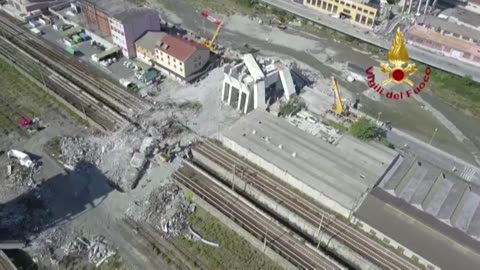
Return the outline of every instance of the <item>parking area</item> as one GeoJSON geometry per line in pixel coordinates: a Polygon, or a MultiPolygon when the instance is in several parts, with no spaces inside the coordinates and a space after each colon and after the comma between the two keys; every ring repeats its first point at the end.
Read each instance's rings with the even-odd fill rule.
{"type": "Polygon", "coordinates": [[[82,61],[103,72],[109,76],[114,80],[134,91],[138,91],[141,96],[147,96],[149,92],[157,90],[157,84],[152,79],[158,78],[152,72],[148,72],[148,65],[136,62],[136,60],[129,60],[122,56],[118,57],[118,55],[113,53],[100,59],[100,61],[94,61],[91,55],[102,55],[110,49],[100,48],[103,46],[96,46],[92,45],[93,38],[85,41],[79,40],[76,44],[72,37],[66,37],[62,29],[56,30],[50,25],[43,25],[36,28],[42,31],[42,37],[60,47],[57,49],[68,51],[68,47],[74,48],[75,52],[75,57],[82,61]],[[65,41],[66,38],[71,43],[71,47],[65,41]]]}

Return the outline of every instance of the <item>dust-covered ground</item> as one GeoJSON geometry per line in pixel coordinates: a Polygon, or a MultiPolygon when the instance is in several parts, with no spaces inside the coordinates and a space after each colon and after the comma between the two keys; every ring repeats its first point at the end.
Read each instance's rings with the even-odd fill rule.
{"type": "MultiPolygon", "coordinates": [[[[25,174],[24,178],[15,181],[22,189],[14,194],[5,189],[1,190],[5,204],[0,207],[0,228],[8,229],[13,239],[25,239],[30,242],[26,250],[39,265],[48,269],[63,268],[69,265],[94,265],[103,259],[108,263],[126,253],[121,250],[135,247],[125,247],[132,239],[116,230],[119,223],[127,216],[137,221],[147,222],[168,235],[188,233],[188,213],[193,209],[177,185],[169,176],[180,166],[180,158],[189,155],[189,145],[203,136],[210,136],[231,125],[241,115],[233,109],[223,105],[220,99],[221,83],[223,76],[222,68],[215,68],[204,80],[187,86],[167,78],[156,90],[152,88],[150,96],[154,109],[139,117],[138,123],[108,135],[98,134],[84,131],[80,128],[65,129],[71,132],[61,132],[50,126],[26,141],[19,141],[22,146],[19,150],[31,151],[47,162],[38,162],[39,166],[34,169],[20,169],[18,164],[14,164],[16,176],[25,174]],[[98,246],[108,246],[108,250],[98,251],[98,246]],[[102,239],[102,243],[92,244],[98,237],[102,239]],[[46,151],[54,157],[47,156],[46,151]]],[[[134,269],[142,266],[138,260],[125,267],[134,269]]],[[[2,155],[2,163],[7,158],[2,155]]]]}

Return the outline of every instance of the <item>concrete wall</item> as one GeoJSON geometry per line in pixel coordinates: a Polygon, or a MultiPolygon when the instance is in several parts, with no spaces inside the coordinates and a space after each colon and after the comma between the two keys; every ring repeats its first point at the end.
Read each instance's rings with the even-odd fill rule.
{"type": "Polygon", "coordinates": [[[195,73],[200,70],[206,65],[209,60],[210,56],[210,51],[207,49],[197,49],[195,53],[182,64],[184,64],[184,68],[183,77],[187,77],[195,73]]]}
{"type": "Polygon", "coordinates": [[[331,210],[349,219],[353,211],[353,210],[348,209],[341,205],[333,199],[328,197],[320,191],[314,189],[309,186],[303,182],[297,179],[284,170],[275,166],[261,157],[244,148],[228,138],[220,135],[220,140],[222,141],[223,145],[237,153],[253,163],[264,169],[280,179],[281,180],[301,191],[322,205],[331,210]]]}
{"type": "MultiPolygon", "coordinates": [[[[357,267],[359,269],[381,269],[362,257],[339,241],[320,230],[318,230],[320,224],[312,224],[308,222],[295,213],[288,209],[280,203],[264,194],[264,193],[233,174],[233,171],[228,171],[214,163],[194,149],[192,151],[195,161],[209,168],[222,178],[233,184],[247,194],[256,201],[276,214],[288,222],[292,226],[317,241],[320,241],[322,247],[333,253],[337,256],[343,259],[350,264],[357,267]]],[[[328,221],[327,218],[324,219],[325,225],[328,221]]]]}

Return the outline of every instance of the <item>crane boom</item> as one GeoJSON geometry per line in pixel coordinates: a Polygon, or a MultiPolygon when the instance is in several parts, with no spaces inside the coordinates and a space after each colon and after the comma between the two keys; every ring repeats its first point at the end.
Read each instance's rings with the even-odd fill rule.
{"type": "Polygon", "coordinates": [[[206,40],[202,43],[206,46],[212,51],[215,51],[217,47],[218,46],[214,43],[220,32],[223,23],[222,21],[211,16],[208,12],[209,11],[202,11],[201,14],[203,17],[217,25],[217,27],[215,31],[211,40],[206,40]]]}
{"type": "Polygon", "coordinates": [[[335,105],[334,112],[338,115],[342,115],[345,113],[344,108],[343,102],[339,91],[338,84],[334,76],[331,77],[333,89],[335,97],[335,102],[334,107],[335,105]]]}

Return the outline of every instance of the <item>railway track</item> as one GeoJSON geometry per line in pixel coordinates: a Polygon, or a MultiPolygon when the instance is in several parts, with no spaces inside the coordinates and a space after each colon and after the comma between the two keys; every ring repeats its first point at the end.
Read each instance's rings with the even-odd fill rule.
{"type": "Polygon", "coordinates": [[[174,173],[174,178],[227,216],[231,218],[258,239],[265,242],[265,244],[286,258],[292,263],[302,269],[344,269],[337,262],[322,253],[317,249],[307,243],[301,238],[274,221],[273,218],[264,213],[259,211],[242,201],[236,196],[229,192],[218,182],[213,182],[196,168],[186,162],[183,167],[174,173]]]}
{"type": "Polygon", "coordinates": [[[89,94],[68,81],[57,73],[53,71],[19,49],[7,40],[0,38],[0,57],[15,65],[41,84],[42,84],[74,107],[81,113],[83,118],[87,118],[91,122],[99,129],[105,132],[112,131],[119,127],[122,127],[128,124],[128,121],[121,115],[112,110],[101,103],[89,94]]]}
{"type": "Polygon", "coordinates": [[[383,269],[396,269],[400,270],[415,269],[419,268],[407,259],[397,254],[370,238],[362,232],[354,228],[348,223],[340,219],[308,200],[301,194],[286,186],[284,182],[277,180],[261,171],[251,164],[238,156],[225,149],[221,146],[205,139],[202,143],[196,145],[194,149],[215,163],[228,171],[232,171],[236,177],[242,178],[246,182],[260,190],[266,195],[278,201],[281,201],[283,206],[287,207],[291,211],[297,214],[308,222],[316,226],[323,225],[322,230],[343,243],[362,256],[377,265],[383,269]]]}
{"type": "Polygon", "coordinates": [[[150,108],[150,104],[138,97],[128,92],[127,90],[104,78],[103,73],[91,71],[92,68],[86,64],[80,62],[68,55],[56,45],[50,43],[37,37],[21,26],[17,20],[8,16],[5,12],[0,12],[0,35],[32,57],[51,69],[95,98],[104,103],[113,110],[129,118],[133,114],[138,114],[147,110],[150,108]]]}

